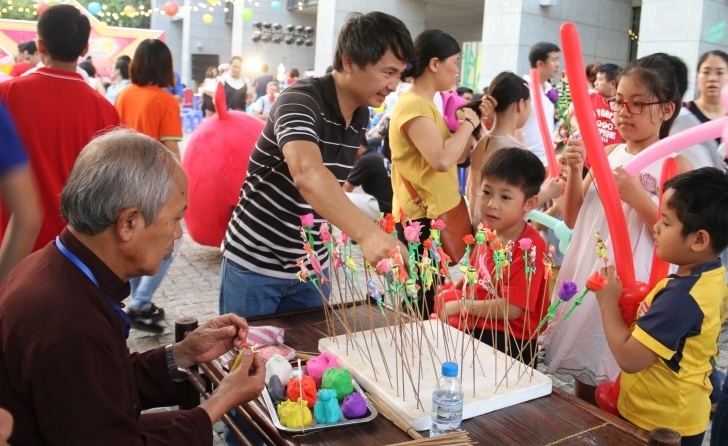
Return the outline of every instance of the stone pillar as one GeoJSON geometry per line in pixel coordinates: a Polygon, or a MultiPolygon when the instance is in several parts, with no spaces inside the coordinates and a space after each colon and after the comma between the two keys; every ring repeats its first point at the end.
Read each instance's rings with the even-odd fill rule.
{"type": "Polygon", "coordinates": [[[486,87],[498,72],[506,70],[514,71],[518,75],[528,74],[531,70],[527,55],[533,45],[542,41],[551,42],[561,47],[559,31],[563,22],[574,22],[578,29],[583,55],[584,65],[594,61],[609,62],[624,66],[628,57],[628,31],[630,24],[632,0],[602,0],[595,2],[580,0],[513,0],[509,1],[487,0],[485,5],[483,31],[481,84],[486,87]]]}
{"type": "Polygon", "coordinates": [[[191,59],[190,38],[192,14],[191,0],[185,0],[181,9],[183,17],[182,32],[181,57],[180,64],[181,70],[180,75],[182,83],[186,85],[192,85],[191,80],[191,59]]]}
{"type": "Polygon", "coordinates": [[[698,57],[707,51],[718,49],[728,52],[728,40],[726,36],[725,19],[728,15],[728,4],[723,0],[643,0],[642,5],[638,53],[638,58],[657,52],[666,52],[681,58],[688,65],[689,77],[689,88],[683,100],[692,100],[696,93],[694,89],[698,57]]]}
{"type": "Polygon", "coordinates": [[[232,28],[231,51],[231,56],[240,55],[243,53],[243,44],[244,30],[243,21],[241,14],[243,8],[240,4],[236,4],[233,2],[227,3],[228,8],[232,8],[232,28]]]}
{"type": "Polygon", "coordinates": [[[328,66],[332,64],[339,32],[345,22],[349,12],[353,11],[365,13],[373,11],[381,11],[392,15],[403,21],[414,38],[425,29],[426,7],[411,0],[390,0],[386,2],[373,2],[369,0],[319,0],[318,5],[316,32],[314,69],[317,74],[323,74],[328,66]]]}

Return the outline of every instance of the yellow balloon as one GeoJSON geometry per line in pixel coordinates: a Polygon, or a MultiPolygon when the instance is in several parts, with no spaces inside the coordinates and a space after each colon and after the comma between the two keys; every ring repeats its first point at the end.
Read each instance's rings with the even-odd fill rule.
{"type": "Polygon", "coordinates": [[[209,4],[214,6],[219,4],[220,2],[220,0],[208,0],[208,2],[209,4]]]}
{"type": "Polygon", "coordinates": [[[123,11],[126,16],[130,16],[134,14],[136,11],[135,7],[131,5],[126,5],[123,9],[123,11]]]}
{"type": "Polygon", "coordinates": [[[210,14],[204,14],[202,17],[202,19],[205,24],[209,24],[213,22],[213,16],[210,14]]]}
{"type": "Polygon", "coordinates": [[[378,107],[373,110],[377,113],[380,113],[384,111],[386,107],[387,106],[383,103],[378,107]]]}

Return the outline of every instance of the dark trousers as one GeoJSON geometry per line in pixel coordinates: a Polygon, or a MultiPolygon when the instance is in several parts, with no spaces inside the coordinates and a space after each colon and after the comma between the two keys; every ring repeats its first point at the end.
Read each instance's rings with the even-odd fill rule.
{"type": "Polygon", "coordinates": [[[713,417],[710,444],[712,446],[723,446],[728,445],[728,379],[726,379],[723,384],[717,403],[717,406],[713,417]]]}

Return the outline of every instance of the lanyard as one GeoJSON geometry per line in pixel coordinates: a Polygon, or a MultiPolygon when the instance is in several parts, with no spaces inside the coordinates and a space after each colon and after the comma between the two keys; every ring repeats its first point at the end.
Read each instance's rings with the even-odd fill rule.
{"type": "MultiPolygon", "coordinates": [[[[56,245],[62,254],[66,257],[90,279],[100,290],[100,286],[93,272],[74,254],[65,247],[58,236],[56,238],[56,245]]],[[[121,308],[118,303],[112,299],[102,291],[102,293],[114,310],[117,313],[122,317],[125,323],[125,339],[128,339],[130,328],[130,320],[128,316],[121,308]]]]}

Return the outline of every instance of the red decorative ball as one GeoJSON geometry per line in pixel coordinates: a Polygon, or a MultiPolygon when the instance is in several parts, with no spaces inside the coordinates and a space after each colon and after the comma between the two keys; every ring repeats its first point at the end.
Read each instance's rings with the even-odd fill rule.
{"type": "Polygon", "coordinates": [[[176,15],[179,10],[179,5],[174,1],[168,1],[163,4],[163,5],[162,9],[166,15],[171,17],[176,15]]]}
{"type": "Polygon", "coordinates": [[[219,247],[222,241],[233,210],[237,204],[242,184],[246,177],[249,158],[256,142],[262,132],[264,121],[240,111],[227,111],[222,119],[220,112],[204,120],[193,132],[185,149],[182,165],[188,177],[189,200],[185,218],[186,225],[191,238],[202,245],[219,247]]]}
{"type": "Polygon", "coordinates": [[[44,2],[45,3],[40,3],[35,6],[37,13],[39,15],[41,14],[46,10],[51,6],[49,4],[44,2]]]}

